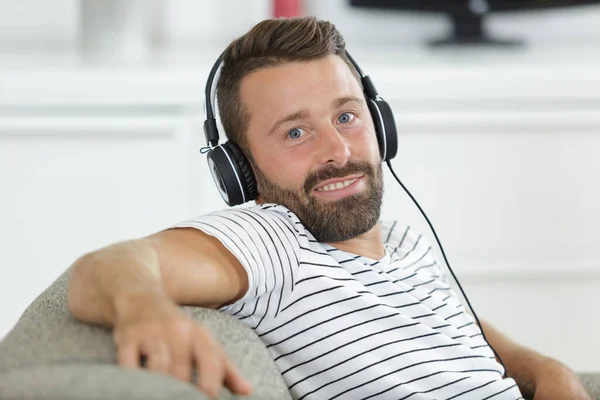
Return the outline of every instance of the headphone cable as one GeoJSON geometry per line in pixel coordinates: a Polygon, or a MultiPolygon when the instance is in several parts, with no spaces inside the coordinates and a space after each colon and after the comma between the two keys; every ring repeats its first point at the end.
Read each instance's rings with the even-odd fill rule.
{"type": "Polygon", "coordinates": [[[388,159],[386,163],[392,174],[396,180],[411,199],[425,219],[431,230],[439,247],[445,263],[453,277],[459,288],[480,329],[482,336],[504,369],[504,378],[507,378],[507,373],[506,368],[501,358],[486,338],[484,331],[478,318],[473,308],[460,283],[454,273],[450,265],[442,245],[434,228],[428,217],[412,194],[400,180],[393,169],[390,161],[388,159]]]}

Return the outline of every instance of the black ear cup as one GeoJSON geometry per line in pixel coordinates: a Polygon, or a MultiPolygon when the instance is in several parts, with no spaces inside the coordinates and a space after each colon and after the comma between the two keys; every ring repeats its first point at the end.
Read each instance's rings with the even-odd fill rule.
{"type": "Polygon", "coordinates": [[[222,145],[216,147],[207,154],[207,158],[210,172],[223,200],[230,206],[239,205],[255,199],[257,195],[256,182],[253,171],[247,159],[239,147],[235,144],[231,142],[227,142],[222,145]]]}
{"type": "Polygon", "coordinates": [[[241,149],[237,144],[229,141],[223,144],[233,155],[236,161],[236,165],[241,173],[242,174],[244,186],[246,190],[246,201],[251,201],[256,199],[257,195],[257,188],[255,176],[252,168],[247,158],[241,149]]]}
{"type": "Polygon", "coordinates": [[[394,115],[388,103],[382,99],[378,98],[379,99],[368,99],[368,106],[374,122],[382,161],[388,161],[392,159],[396,156],[398,147],[397,136],[397,130],[394,115]]]}

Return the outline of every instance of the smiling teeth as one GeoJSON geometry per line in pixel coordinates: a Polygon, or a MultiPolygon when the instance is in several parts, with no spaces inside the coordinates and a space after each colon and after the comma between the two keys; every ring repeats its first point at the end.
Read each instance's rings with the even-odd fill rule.
{"type": "Polygon", "coordinates": [[[358,180],[359,179],[350,179],[352,180],[348,180],[341,182],[334,183],[315,189],[318,191],[329,191],[341,189],[346,187],[358,180]]]}

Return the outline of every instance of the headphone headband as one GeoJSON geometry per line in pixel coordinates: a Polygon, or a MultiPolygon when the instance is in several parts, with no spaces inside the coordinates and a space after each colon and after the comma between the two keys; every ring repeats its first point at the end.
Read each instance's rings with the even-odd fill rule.
{"type": "MultiPolygon", "coordinates": [[[[212,148],[218,145],[219,139],[219,134],[216,125],[216,114],[214,106],[216,102],[216,88],[219,79],[225,53],[225,51],[220,54],[209,73],[205,89],[205,100],[204,104],[205,120],[205,138],[208,146],[212,148]],[[206,129],[207,122],[211,126],[206,129]]],[[[375,100],[379,98],[378,93],[370,77],[366,75],[356,61],[347,50],[344,50],[346,56],[359,74],[363,88],[367,98],[375,100]]]]}

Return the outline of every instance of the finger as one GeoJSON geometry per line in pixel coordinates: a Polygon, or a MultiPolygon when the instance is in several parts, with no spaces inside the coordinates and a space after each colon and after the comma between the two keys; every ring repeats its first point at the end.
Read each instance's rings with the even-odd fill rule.
{"type": "Polygon", "coordinates": [[[160,341],[145,344],[142,348],[142,352],[146,355],[147,359],[147,369],[157,372],[164,373],[168,373],[170,367],[171,359],[168,346],[164,342],[160,341]]]}
{"type": "Polygon", "coordinates": [[[131,342],[129,343],[124,343],[118,347],[118,363],[122,366],[126,368],[139,368],[140,364],[139,351],[138,347],[135,343],[131,342]]]}
{"type": "Polygon", "coordinates": [[[211,339],[207,339],[199,335],[193,342],[193,347],[195,362],[198,372],[198,381],[197,386],[215,399],[220,391],[224,377],[224,365],[219,353],[215,346],[211,343],[211,339]]]}
{"type": "Polygon", "coordinates": [[[252,391],[252,386],[250,382],[245,379],[237,367],[224,355],[225,371],[224,383],[226,387],[228,387],[231,392],[238,394],[245,395],[249,395],[252,391]]]}
{"type": "Polygon", "coordinates": [[[177,343],[173,344],[171,349],[172,361],[169,373],[179,379],[186,382],[190,382],[192,378],[192,365],[194,357],[191,355],[192,350],[189,342],[185,341],[185,344],[177,343]]]}

